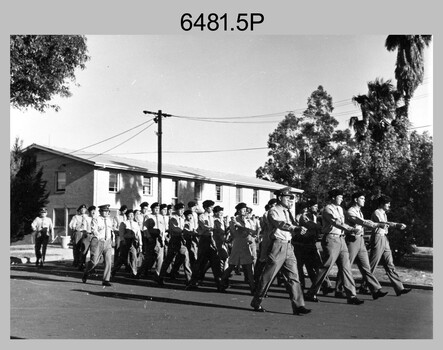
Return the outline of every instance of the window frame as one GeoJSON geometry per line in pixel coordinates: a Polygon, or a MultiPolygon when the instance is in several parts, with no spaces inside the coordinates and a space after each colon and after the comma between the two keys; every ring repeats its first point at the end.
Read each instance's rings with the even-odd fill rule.
{"type": "Polygon", "coordinates": [[[55,188],[56,192],[65,192],[66,190],[66,184],[67,176],[66,171],[56,171],[55,188]],[[59,187],[60,179],[59,175],[61,174],[64,174],[64,187],[62,188],[59,187]]]}
{"type": "Polygon", "coordinates": [[[203,188],[203,182],[199,181],[195,181],[194,186],[194,198],[197,200],[202,200],[203,188]]]}
{"type": "Polygon", "coordinates": [[[257,189],[253,189],[252,200],[253,205],[258,205],[259,203],[259,190],[257,189]]]}
{"type": "Polygon", "coordinates": [[[149,176],[143,176],[142,179],[142,194],[145,196],[152,196],[153,194],[153,178],[149,176]],[[149,192],[145,192],[145,187],[148,187],[148,186],[145,186],[145,180],[149,180],[149,192]]]}
{"type": "Polygon", "coordinates": [[[236,187],[236,203],[238,203],[242,202],[243,194],[242,187],[236,187]]]}
{"type": "Polygon", "coordinates": [[[220,201],[219,202],[223,201],[223,186],[218,184],[216,184],[215,187],[215,195],[216,201],[220,201]],[[219,193],[218,191],[219,188],[219,193]]]}
{"type": "Polygon", "coordinates": [[[120,174],[116,172],[112,172],[110,171],[109,173],[108,188],[109,193],[118,193],[120,189],[120,174]],[[111,175],[115,175],[116,177],[116,181],[115,190],[111,189],[111,175]]]}

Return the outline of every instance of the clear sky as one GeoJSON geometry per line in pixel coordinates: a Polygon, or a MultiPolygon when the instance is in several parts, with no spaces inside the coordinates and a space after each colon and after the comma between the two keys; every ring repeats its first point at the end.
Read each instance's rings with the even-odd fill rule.
{"type": "MultiPolygon", "coordinates": [[[[332,97],[335,107],[333,114],[340,123],[339,128],[346,129],[350,116],[361,116],[360,110],[351,101],[352,96],[367,93],[367,82],[379,77],[396,83],[394,76],[396,52],[388,52],[384,46],[386,35],[323,36],[229,35],[185,35],[86,36],[90,60],[86,64],[86,69],[76,74],[79,87],[71,86],[72,97],[54,99],[61,108],[60,112],[49,111],[43,114],[30,109],[26,111],[10,110],[10,145],[16,136],[22,138],[25,146],[35,143],[72,149],[80,149],[113,136],[149,120],[152,116],[143,114],[143,110],[155,111],[159,110],[179,117],[224,118],[212,122],[174,117],[163,119],[163,162],[253,176],[256,169],[267,161],[267,137],[290,110],[300,114],[306,108],[309,95],[321,84],[332,97]],[[211,152],[206,151],[245,149],[262,148],[254,150],[211,152]],[[207,153],[186,153],[199,151],[207,153]]],[[[130,140],[108,153],[138,159],[157,160],[157,123],[135,136],[148,124],[84,151],[103,152],[125,141],[130,140]]],[[[410,109],[410,120],[420,133],[427,130],[432,134],[433,117],[432,104],[433,94],[432,47],[425,50],[425,83],[416,90],[410,109]]]]}

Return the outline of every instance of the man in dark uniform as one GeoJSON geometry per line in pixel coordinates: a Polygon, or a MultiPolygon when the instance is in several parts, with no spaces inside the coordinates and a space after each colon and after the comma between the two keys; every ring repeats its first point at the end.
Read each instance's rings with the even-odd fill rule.
{"type": "Polygon", "coordinates": [[[266,311],[261,305],[262,301],[274,278],[281,269],[287,281],[287,287],[290,297],[292,309],[294,315],[301,315],[311,313],[310,309],[305,308],[303,293],[298,277],[297,267],[297,263],[291,241],[293,235],[299,231],[304,233],[307,229],[297,226],[293,216],[290,211],[293,205],[294,196],[291,192],[291,188],[287,187],[275,192],[278,201],[277,205],[268,211],[268,220],[272,231],[271,238],[271,248],[267,257],[266,264],[262,273],[251,304],[255,311],[260,312],[266,311]]]}
{"type": "Polygon", "coordinates": [[[111,286],[110,280],[111,274],[112,257],[113,225],[112,220],[109,215],[110,213],[110,205],[109,204],[99,206],[99,216],[93,219],[91,223],[91,229],[93,237],[90,244],[91,253],[91,257],[85,269],[82,280],[85,284],[90,273],[96,266],[99,262],[101,256],[103,255],[105,265],[102,284],[104,286],[111,286]]]}
{"type": "Polygon", "coordinates": [[[97,216],[96,210],[96,206],[91,206],[88,208],[89,216],[87,217],[88,225],[88,230],[85,235],[84,233],[82,240],[81,241],[81,251],[79,265],[79,270],[84,270],[87,255],[90,247],[90,243],[92,238],[91,225],[92,219],[97,216]]]}

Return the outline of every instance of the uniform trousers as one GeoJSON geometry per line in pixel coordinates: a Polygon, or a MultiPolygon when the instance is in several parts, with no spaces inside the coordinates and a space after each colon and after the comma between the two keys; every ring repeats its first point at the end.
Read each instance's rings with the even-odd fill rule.
{"type": "Polygon", "coordinates": [[[137,275],[138,257],[138,253],[137,249],[134,245],[133,239],[126,239],[124,240],[120,240],[120,248],[119,257],[112,270],[112,273],[116,273],[120,269],[123,264],[127,265],[134,276],[137,275]]]}
{"type": "Polygon", "coordinates": [[[216,284],[218,287],[220,282],[221,274],[220,261],[216,247],[212,246],[210,237],[202,236],[200,239],[198,247],[198,256],[192,276],[192,284],[196,283],[198,279],[202,279],[206,270],[207,263],[209,262],[211,268],[213,273],[216,284]]]}
{"type": "Polygon", "coordinates": [[[102,255],[103,255],[104,261],[104,266],[103,281],[108,281],[110,280],[112,260],[112,244],[111,239],[105,240],[99,240],[95,237],[92,237],[90,244],[90,250],[91,254],[90,259],[85,269],[84,274],[86,277],[98,264],[102,255]]]}
{"type": "Polygon", "coordinates": [[[297,262],[294,253],[293,247],[290,241],[283,241],[276,238],[271,244],[271,248],[267,257],[266,264],[260,276],[259,282],[256,288],[253,300],[252,300],[251,305],[259,306],[260,305],[277,273],[281,270],[287,281],[287,290],[288,290],[293,310],[301,306],[305,306],[302,289],[299,281],[297,269],[297,262]]]}
{"type": "Polygon", "coordinates": [[[164,261],[163,261],[159,275],[161,279],[166,275],[168,268],[174,260],[174,266],[178,266],[177,270],[183,264],[187,285],[191,281],[192,275],[192,271],[190,263],[189,255],[187,247],[182,243],[181,238],[177,237],[171,237],[168,249],[168,253],[164,261]]]}
{"type": "Polygon", "coordinates": [[[394,289],[397,293],[404,289],[404,287],[396,270],[393,262],[393,258],[388,239],[386,235],[372,234],[370,242],[370,250],[369,261],[372,274],[381,260],[383,266],[392,284],[394,289]]]}
{"type": "MultiPolygon", "coordinates": [[[[120,238],[119,234],[118,230],[117,232],[114,232],[115,237],[114,256],[114,265],[116,265],[118,263],[120,254],[124,249],[126,253],[126,250],[121,246],[125,243],[124,239],[120,238]]],[[[126,264],[126,262],[123,263],[126,264]]]]}
{"type": "Polygon", "coordinates": [[[320,269],[314,282],[309,290],[309,294],[316,295],[321,287],[322,284],[329,274],[334,264],[336,263],[338,267],[338,274],[342,276],[344,288],[346,294],[348,298],[354,297],[356,296],[355,283],[352,274],[349,256],[349,252],[345,241],[344,236],[340,236],[331,234],[325,234],[322,241],[323,250],[327,252],[327,258],[320,269]]]}
{"type": "Polygon", "coordinates": [[[164,258],[164,246],[160,244],[158,240],[153,238],[148,238],[147,243],[146,252],[140,274],[144,274],[146,276],[152,267],[156,264],[155,271],[158,277],[160,274],[160,272],[164,258]]]}
{"type": "MultiPolygon", "coordinates": [[[[365,244],[364,239],[362,235],[358,236],[355,236],[355,242],[348,241],[347,245],[349,253],[350,265],[352,265],[357,257],[356,263],[362,275],[363,280],[367,282],[372,293],[373,293],[382,288],[380,284],[371,271],[368,253],[365,244]]],[[[343,280],[341,275],[339,274],[337,279],[336,286],[336,290],[341,290],[343,286],[343,280]]]]}
{"type": "Polygon", "coordinates": [[[91,239],[93,238],[92,234],[86,233],[85,233],[82,238],[81,241],[81,250],[80,254],[79,263],[80,266],[84,266],[84,265],[86,261],[86,257],[89,251],[91,239]]]}
{"type": "MultiPolygon", "coordinates": [[[[254,293],[255,289],[255,284],[253,270],[253,265],[252,263],[250,264],[241,264],[245,277],[246,280],[249,285],[251,293],[254,293]]],[[[233,265],[229,264],[227,269],[225,269],[222,275],[220,284],[222,285],[220,286],[227,287],[229,284],[229,277],[231,273],[235,270],[236,266],[237,265],[233,265]]]]}
{"type": "Polygon", "coordinates": [[[81,253],[82,249],[82,241],[83,235],[86,231],[74,231],[72,235],[71,239],[73,247],[73,266],[78,266],[80,262],[81,253]]]}
{"type": "Polygon", "coordinates": [[[38,233],[37,233],[38,237],[35,238],[35,253],[37,261],[37,262],[41,259],[44,263],[48,243],[49,241],[49,236],[38,233]]]}
{"type": "MultiPolygon", "coordinates": [[[[298,270],[300,282],[303,288],[305,288],[305,278],[303,268],[304,265],[312,284],[315,280],[319,272],[320,267],[322,267],[323,263],[321,256],[319,252],[315,243],[311,244],[306,244],[294,243],[294,251],[297,261],[298,270]]],[[[322,284],[322,288],[333,288],[329,278],[327,276],[322,284]]]]}

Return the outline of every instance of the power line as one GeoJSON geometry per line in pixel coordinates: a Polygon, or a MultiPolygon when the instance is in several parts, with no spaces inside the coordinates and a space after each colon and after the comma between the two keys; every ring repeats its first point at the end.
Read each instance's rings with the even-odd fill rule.
{"type": "Polygon", "coordinates": [[[89,158],[86,159],[89,160],[96,157],[104,154],[126,143],[133,139],[144,131],[146,130],[154,124],[154,122],[152,122],[152,123],[140,131],[136,134],[132,136],[124,141],[113,147],[105,151],[95,155],[89,158]]]}

